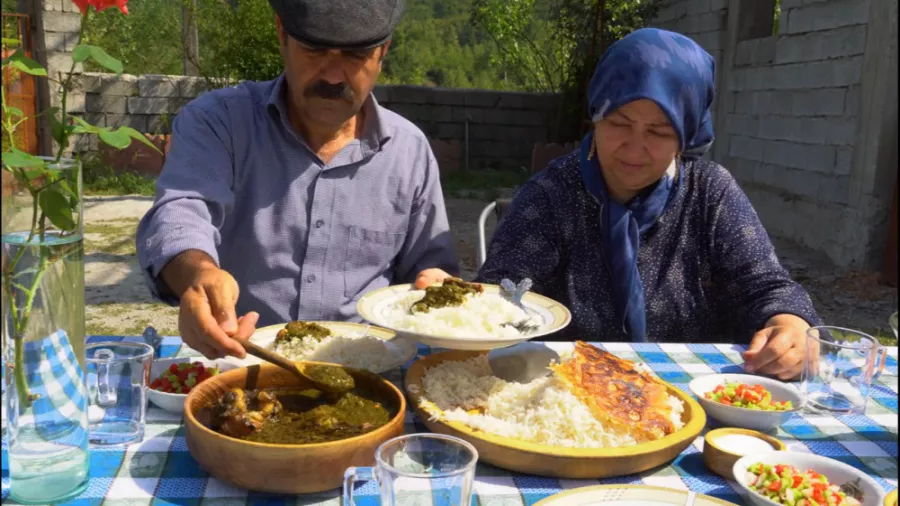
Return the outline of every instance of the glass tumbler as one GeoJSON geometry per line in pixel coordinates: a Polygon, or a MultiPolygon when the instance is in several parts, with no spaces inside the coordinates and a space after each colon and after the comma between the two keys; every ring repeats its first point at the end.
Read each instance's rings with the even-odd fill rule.
{"type": "Polygon", "coordinates": [[[343,506],[354,506],[353,484],[358,481],[374,481],[377,488],[382,506],[415,506],[426,504],[437,506],[470,506],[475,470],[478,454],[474,446],[458,438],[439,434],[422,433],[401,436],[382,443],[376,451],[376,467],[349,467],[344,475],[343,506]]]}
{"type": "Polygon", "coordinates": [[[872,382],[880,376],[885,364],[886,348],[882,347],[875,338],[859,331],[837,327],[822,326],[810,328],[807,332],[806,352],[801,380],[801,392],[805,395],[808,408],[835,415],[843,415],[864,414],[872,382]]]}
{"type": "Polygon", "coordinates": [[[142,441],[144,433],[148,384],[153,355],[153,347],[143,343],[121,342],[103,342],[86,346],[87,380],[89,399],[88,415],[90,444],[97,446],[120,446],[142,441]]]}

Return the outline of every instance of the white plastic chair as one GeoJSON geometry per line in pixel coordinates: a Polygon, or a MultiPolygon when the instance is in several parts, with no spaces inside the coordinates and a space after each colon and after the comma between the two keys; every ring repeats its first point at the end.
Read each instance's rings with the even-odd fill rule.
{"type": "Polygon", "coordinates": [[[511,199],[498,199],[486,205],[483,209],[479,217],[477,227],[478,238],[477,243],[477,256],[478,268],[480,269],[486,259],[487,242],[486,233],[486,229],[487,219],[493,211],[495,215],[498,223],[511,203],[511,199]]]}

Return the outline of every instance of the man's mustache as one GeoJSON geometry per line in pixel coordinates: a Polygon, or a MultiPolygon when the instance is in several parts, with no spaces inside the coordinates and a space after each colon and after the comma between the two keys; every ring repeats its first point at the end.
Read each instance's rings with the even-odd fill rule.
{"type": "Polygon", "coordinates": [[[340,100],[353,103],[353,92],[347,83],[330,83],[323,80],[319,80],[306,88],[304,92],[304,96],[309,97],[316,97],[331,100],[340,100]]]}

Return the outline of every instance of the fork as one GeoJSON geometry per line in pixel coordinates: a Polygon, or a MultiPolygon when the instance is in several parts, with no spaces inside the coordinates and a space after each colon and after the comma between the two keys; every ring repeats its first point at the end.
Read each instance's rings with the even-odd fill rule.
{"type": "Polygon", "coordinates": [[[517,322],[507,322],[500,324],[503,326],[513,327],[514,328],[521,333],[526,334],[538,330],[541,326],[528,322],[532,321],[528,318],[517,322]]]}
{"type": "MultiPolygon", "coordinates": [[[[525,293],[530,289],[533,284],[529,278],[524,278],[517,285],[508,279],[503,279],[500,284],[501,290],[501,296],[523,310],[526,314],[530,314],[529,310],[522,304],[521,300],[525,293]]],[[[525,334],[533,332],[539,329],[541,326],[530,322],[531,318],[526,318],[519,321],[506,322],[500,325],[514,328],[519,332],[525,334]]]]}

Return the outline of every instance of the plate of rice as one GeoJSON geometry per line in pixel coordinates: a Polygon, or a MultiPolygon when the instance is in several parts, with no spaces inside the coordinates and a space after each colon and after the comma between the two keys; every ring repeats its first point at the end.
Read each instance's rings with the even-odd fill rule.
{"type": "Polygon", "coordinates": [[[357,311],[365,320],[430,346],[461,350],[487,350],[510,346],[559,331],[571,322],[571,314],[565,306],[545,296],[532,292],[525,292],[521,298],[521,308],[506,298],[498,285],[469,283],[480,287],[479,293],[467,294],[460,305],[420,311],[412,309],[424,300],[427,291],[413,288],[410,284],[396,285],[374,290],[364,295],[357,303],[357,311]],[[519,330],[510,323],[524,323],[534,327],[527,331],[519,330]]]}
{"type": "MultiPolygon", "coordinates": [[[[411,402],[420,418],[431,431],[460,437],[476,447],[482,460],[501,468],[529,474],[569,479],[596,479],[638,473],[669,462],[675,458],[695,440],[706,424],[706,416],[702,408],[690,395],[650,374],[638,365],[616,359],[647,380],[642,388],[655,390],[654,394],[635,398],[634,403],[621,397],[608,396],[616,407],[593,406],[589,399],[599,394],[580,395],[563,371],[571,365],[573,370],[584,370],[585,357],[575,354],[573,343],[548,343],[560,353],[560,363],[554,365],[552,374],[525,384],[507,382],[492,375],[486,353],[456,350],[429,355],[414,362],[407,371],[405,385],[411,402]],[[618,423],[610,417],[602,417],[602,410],[615,411],[625,405],[626,423],[618,423]],[[635,412],[629,405],[641,408],[642,404],[653,404],[652,411],[635,412]],[[629,424],[629,412],[635,421],[629,424]]],[[[609,385],[588,378],[584,384],[588,390],[609,385]]],[[[611,383],[622,383],[622,379],[612,379],[611,383]]]]}
{"type": "MultiPolygon", "coordinates": [[[[395,369],[415,358],[417,351],[416,343],[398,336],[392,331],[374,326],[347,322],[311,321],[296,321],[264,327],[257,330],[250,339],[253,343],[271,350],[293,361],[311,361],[335,363],[348,367],[367,370],[379,374],[395,369]]],[[[263,363],[261,359],[248,355],[243,359],[229,357],[225,359],[241,367],[263,363]]]]}

